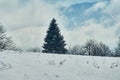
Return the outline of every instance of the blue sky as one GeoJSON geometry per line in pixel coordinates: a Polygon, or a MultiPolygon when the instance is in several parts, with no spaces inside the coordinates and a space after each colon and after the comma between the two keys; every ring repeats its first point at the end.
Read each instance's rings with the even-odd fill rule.
{"type": "MultiPolygon", "coordinates": [[[[67,46],[79,44],[81,45],[83,44],[89,39],[93,38],[99,41],[101,41],[105,43],[111,47],[112,48],[114,48],[116,45],[117,40],[120,33],[119,31],[120,27],[120,22],[119,24],[120,16],[120,9],[119,11],[120,4],[119,6],[120,1],[118,0],[112,0],[111,4],[108,6],[104,5],[103,3],[99,3],[99,2],[94,6],[87,10],[86,11],[94,12],[96,9],[105,7],[109,15],[111,15],[113,20],[115,21],[115,23],[112,27],[106,28],[105,29],[105,25],[102,23],[95,23],[97,22],[93,19],[87,20],[86,21],[84,24],[84,26],[78,25],[79,26],[71,30],[69,30],[67,29],[65,24],[68,21],[65,16],[61,16],[58,7],[65,6],[69,6],[73,4],[87,2],[91,2],[98,1],[96,0],[10,0],[0,0],[0,23],[6,28],[8,35],[12,36],[12,38],[17,46],[22,48],[35,47],[41,47],[44,41],[44,38],[46,34],[46,31],[52,18],[54,17],[56,18],[62,33],[64,35],[66,42],[68,45],[67,46]]],[[[104,16],[103,18],[103,22],[106,23],[110,24],[110,20],[108,19],[104,19],[104,16]]]]}

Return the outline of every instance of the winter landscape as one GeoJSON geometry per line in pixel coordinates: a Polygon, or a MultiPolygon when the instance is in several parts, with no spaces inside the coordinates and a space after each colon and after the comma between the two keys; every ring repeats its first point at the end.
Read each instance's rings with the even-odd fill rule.
{"type": "Polygon", "coordinates": [[[120,34],[120,13],[119,6],[120,0],[11,0],[13,1],[5,0],[0,0],[0,80],[120,80],[120,34]]]}

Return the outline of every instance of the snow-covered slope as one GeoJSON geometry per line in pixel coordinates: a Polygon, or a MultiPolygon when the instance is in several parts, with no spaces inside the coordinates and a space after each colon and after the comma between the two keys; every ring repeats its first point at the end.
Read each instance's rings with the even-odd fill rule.
{"type": "Polygon", "coordinates": [[[6,52],[0,52],[0,80],[120,80],[120,58],[104,57],[81,56],[67,55],[49,54],[34,53],[16,52],[4,51],[6,52]]]}

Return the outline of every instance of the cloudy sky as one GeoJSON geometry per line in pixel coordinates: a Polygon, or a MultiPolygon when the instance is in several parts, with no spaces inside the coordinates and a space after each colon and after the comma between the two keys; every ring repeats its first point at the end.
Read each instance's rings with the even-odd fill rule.
{"type": "Polygon", "coordinates": [[[119,24],[120,18],[120,9],[119,11],[120,4],[119,6],[120,1],[118,0],[111,0],[109,6],[105,6],[107,5],[100,2],[99,2],[101,0],[10,0],[0,0],[0,22],[6,29],[9,36],[12,36],[12,38],[16,45],[21,48],[40,47],[43,45],[45,34],[46,36],[46,31],[52,18],[56,18],[57,20],[57,22],[61,30],[62,35],[64,35],[64,39],[66,40],[67,46],[79,44],[81,45],[85,43],[88,39],[96,39],[97,41],[101,41],[111,47],[109,48],[113,48],[115,47],[117,42],[118,36],[120,36],[120,30],[119,32],[120,26],[120,22],[119,24]],[[113,18],[110,19],[102,18],[103,23],[98,23],[93,19],[86,20],[84,23],[84,25],[77,25],[77,27],[70,29],[69,28],[66,24],[67,23],[69,19],[66,19],[66,16],[64,16],[60,15],[60,7],[68,7],[75,4],[87,2],[96,2],[94,1],[98,1],[93,7],[91,7],[84,12],[89,13],[85,15],[88,15],[96,10],[96,9],[101,8],[106,8],[106,12],[113,18]],[[113,25],[109,27],[105,27],[106,24],[111,24],[111,19],[112,19],[114,23],[113,25]]]}

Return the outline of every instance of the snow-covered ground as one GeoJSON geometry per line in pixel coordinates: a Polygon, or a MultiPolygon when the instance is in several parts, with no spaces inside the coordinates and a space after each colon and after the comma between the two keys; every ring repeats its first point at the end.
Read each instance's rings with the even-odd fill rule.
{"type": "Polygon", "coordinates": [[[120,80],[120,58],[104,57],[81,56],[69,55],[48,54],[36,53],[14,52],[10,51],[3,51],[5,52],[0,52],[0,80],[120,80]]]}

